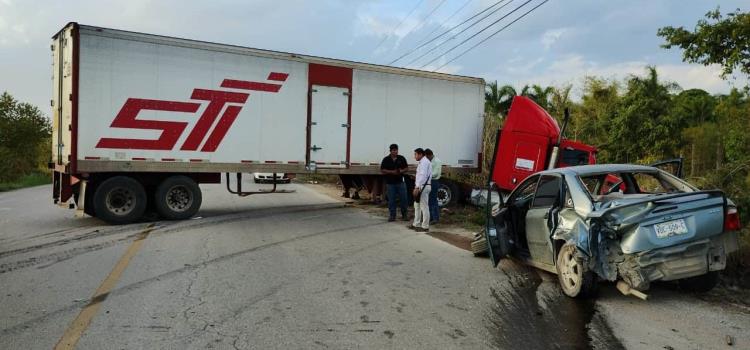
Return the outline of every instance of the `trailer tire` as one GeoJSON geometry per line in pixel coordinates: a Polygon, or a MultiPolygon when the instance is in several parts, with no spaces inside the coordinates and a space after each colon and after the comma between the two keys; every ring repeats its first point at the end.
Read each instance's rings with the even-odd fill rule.
{"type": "Polygon", "coordinates": [[[154,201],[154,205],[159,215],[168,220],[182,220],[187,219],[196,214],[200,207],[202,202],[202,196],[200,188],[196,182],[189,177],[181,175],[168,177],[159,184],[155,192],[154,201]]]}
{"type": "Polygon", "coordinates": [[[147,206],[147,195],[141,183],[131,177],[123,176],[115,176],[105,180],[96,186],[93,198],[93,211],[97,217],[111,224],[125,224],[133,222],[141,218],[147,206]]]}
{"type": "Polygon", "coordinates": [[[456,205],[458,201],[461,196],[461,192],[459,186],[453,182],[449,180],[445,180],[441,179],[440,184],[437,188],[437,201],[440,208],[452,206],[456,205]]]}

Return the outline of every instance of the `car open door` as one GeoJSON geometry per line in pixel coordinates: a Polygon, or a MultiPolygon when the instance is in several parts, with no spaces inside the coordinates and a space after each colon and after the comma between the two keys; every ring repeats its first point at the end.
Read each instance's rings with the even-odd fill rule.
{"type": "Polygon", "coordinates": [[[650,166],[658,168],[680,178],[683,178],[683,166],[684,158],[674,158],[676,159],[671,159],[660,161],[650,164],[650,166]]]}
{"type": "Polygon", "coordinates": [[[485,208],[486,221],[485,230],[485,236],[488,246],[489,256],[494,266],[497,266],[500,260],[509,254],[510,246],[509,225],[508,221],[510,217],[508,210],[505,206],[502,195],[494,182],[490,182],[488,190],[487,201],[485,208]],[[493,192],[497,192],[500,202],[493,206],[491,201],[493,192]]]}

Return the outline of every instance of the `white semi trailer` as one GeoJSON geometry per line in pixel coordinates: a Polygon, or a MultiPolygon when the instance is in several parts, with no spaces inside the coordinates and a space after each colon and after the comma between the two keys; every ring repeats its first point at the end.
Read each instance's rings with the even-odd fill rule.
{"type": "MultiPolygon", "coordinates": [[[[447,173],[478,171],[481,163],[484,91],[483,79],[354,62],[102,28],[70,23],[52,37],[53,79],[53,146],[54,202],[79,209],[113,223],[128,223],[141,217],[148,205],[167,219],[183,219],[194,215],[202,202],[198,183],[220,183],[222,173],[231,174],[262,172],[275,173],[380,174],[379,166],[391,143],[398,143],[408,158],[415,147],[431,147],[442,159],[447,173]]],[[[238,188],[232,193],[248,194],[238,188]]]]}

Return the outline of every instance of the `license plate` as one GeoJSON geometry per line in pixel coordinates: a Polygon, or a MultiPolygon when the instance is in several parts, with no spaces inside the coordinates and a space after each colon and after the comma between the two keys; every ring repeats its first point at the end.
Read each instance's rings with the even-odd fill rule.
{"type": "Polygon", "coordinates": [[[684,219],[680,219],[657,224],[654,225],[655,231],[658,238],[664,238],[672,236],[677,235],[688,233],[688,230],[684,219]]]}

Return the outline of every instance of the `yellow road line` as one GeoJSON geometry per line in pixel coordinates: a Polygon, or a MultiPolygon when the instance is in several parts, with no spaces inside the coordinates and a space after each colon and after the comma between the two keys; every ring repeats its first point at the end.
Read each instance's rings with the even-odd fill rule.
{"type": "Polygon", "coordinates": [[[152,224],[140,233],[128,248],[110,273],[104,280],[95,292],[90,301],[81,311],[75,320],[69,326],[55,347],[56,350],[69,349],[74,349],[79,340],[90,324],[93,318],[97,313],[102,303],[113,289],[116,285],[122,274],[125,271],[131,260],[137,253],[153,228],[154,224],[152,224]]]}

